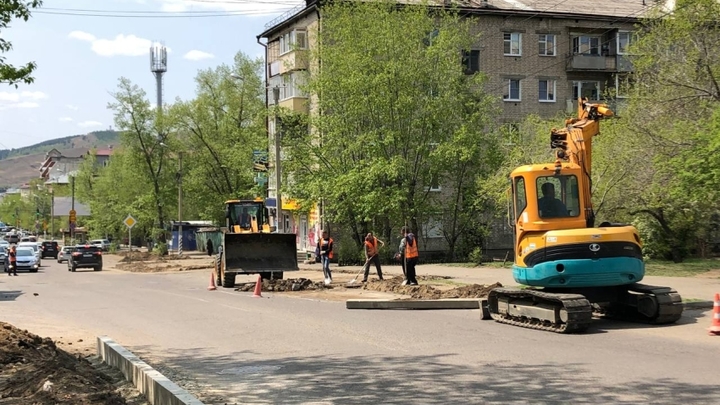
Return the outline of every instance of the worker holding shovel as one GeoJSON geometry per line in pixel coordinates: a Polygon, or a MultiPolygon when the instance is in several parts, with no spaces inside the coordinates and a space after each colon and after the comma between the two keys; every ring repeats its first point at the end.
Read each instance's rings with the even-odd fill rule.
{"type": "Polygon", "coordinates": [[[366,235],[364,245],[366,260],[364,267],[364,277],[362,282],[366,283],[369,275],[371,261],[373,263],[374,263],[377,273],[379,280],[383,280],[380,260],[379,255],[379,250],[378,243],[380,243],[380,247],[384,247],[385,243],[377,238],[371,232],[366,235]]]}

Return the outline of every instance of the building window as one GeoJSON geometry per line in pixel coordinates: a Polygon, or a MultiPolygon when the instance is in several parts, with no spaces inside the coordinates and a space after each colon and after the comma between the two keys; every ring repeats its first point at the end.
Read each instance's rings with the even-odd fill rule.
{"type": "Polygon", "coordinates": [[[554,34],[539,34],[539,56],[556,56],[556,43],[554,34]]]}
{"type": "Polygon", "coordinates": [[[596,81],[573,81],[573,93],[574,99],[583,98],[588,98],[588,100],[595,101],[599,100],[600,92],[600,82],[596,81]]]}
{"type": "Polygon", "coordinates": [[[539,82],[539,102],[556,102],[556,80],[542,79],[539,82]]]}
{"type": "Polygon", "coordinates": [[[630,85],[630,74],[617,74],[615,77],[615,97],[621,99],[628,98],[628,93],[630,85]]]}
{"type": "Polygon", "coordinates": [[[307,49],[307,34],[305,30],[293,30],[284,34],[280,36],[279,40],[280,44],[280,55],[290,52],[296,49],[307,49]]]}
{"type": "Polygon", "coordinates": [[[514,33],[504,33],[504,55],[509,56],[521,56],[521,40],[522,34],[513,32],[514,33]]]}
{"type": "Polygon", "coordinates": [[[573,54],[592,55],[600,55],[600,37],[582,36],[573,37],[573,54]]]}
{"type": "Polygon", "coordinates": [[[617,54],[621,55],[625,55],[628,53],[627,50],[629,46],[632,42],[632,33],[628,31],[619,31],[617,35],[617,54]]]}
{"type": "Polygon", "coordinates": [[[472,74],[476,73],[480,71],[479,64],[480,50],[470,50],[468,51],[463,51],[462,58],[462,63],[463,69],[465,74],[472,74]]]}
{"type": "Polygon", "coordinates": [[[442,229],[442,221],[435,218],[429,218],[426,222],[424,227],[423,234],[428,239],[442,238],[444,237],[442,229]]]}
{"type": "Polygon", "coordinates": [[[504,79],[504,84],[505,92],[503,96],[504,101],[521,101],[521,88],[520,79],[504,79]]]}
{"type": "Polygon", "coordinates": [[[279,102],[290,98],[297,97],[307,98],[307,94],[303,88],[305,84],[305,79],[302,72],[294,72],[269,78],[268,90],[269,104],[274,104],[273,88],[279,86],[280,90],[279,97],[279,102]]]}

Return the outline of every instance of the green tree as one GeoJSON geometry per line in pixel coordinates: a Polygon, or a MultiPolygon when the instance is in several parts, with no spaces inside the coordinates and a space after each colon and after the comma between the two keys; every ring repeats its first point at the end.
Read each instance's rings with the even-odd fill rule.
{"type": "MultiPolygon", "coordinates": [[[[121,141],[123,156],[117,166],[122,165],[121,173],[128,175],[136,181],[130,188],[120,191],[122,193],[132,193],[144,212],[153,212],[153,220],[156,231],[154,236],[161,244],[165,242],[169,203],[175,199],[176,186],[175,179],[176,171],[168,168],[171,138],[166,114],[152,109],[144,90],[133,84],[127,78],[120,78],[118,89],[113,95],[116,101],[107,106],[114,112],[115,124],[121,132],[121,141]]],[[[118,156],[113,156],[113,160],[118,160],[118,156]]]]}
{"type": "MultiPolygon", "coordinates": [[[[42,0],[23,1],[19,0],[3,0],[0,4],[0,30],[7,29],[12,19],[21,19],[27,21],[31,15],[31,10],[41,6],[42,0]]],[[[23,66],[17,67],[5,62],[6,58],[0,55],[0,83],[18,86],[18,82],[28,84],[33,83],[34,79],[31,75],[36,67],[35,62],[30,62],[23,66]]],[[[0,38],[0,54],[8,52],[12,50],[12,43],[6,39],[0,38]]]]}
{"type": "MultiPolygon", "coordinates": [[[[392,229],[407,223],[420,235],[428,220],[459,224],[460,215],[445,208],[447,200],[457,200],[457,195],[465,193],[483,165],[482,149],[488,140],[485,131],[491,111],[490,99],[481,91],[485,79],[480,74],[466,75],[462,63],[462,51],[470,48],[479,38],[471,33],[470,23],[454,12],[429,7],[425,4],[399,8],[394,1],[333,3],[323,6],[323,26],[317,36],[319,44],[311,53],[311,66],[321,66],[309,74],[305,89],[312,95],[317,95],[318,114],[311,117],[309,132],[305,120],[282,114],[284,151],[288,160],[284,170],[290,194],[304,201],[324,200],[326,219],[350,230],[358,245],[366,231],[375,229],[390,238],[392,229]],[[454,172],[464,172],[467,176],[460,182],[454,172]],[[291,120],[298,125],[286,125],[291,120]],[[439,185],[443,192],[435,192],[439,185]]],[[[463,228],[456,226],[442,230],[449,232],[446,239],[452,244],[463,228]]]]}
{"type": "Polygon", "coordinates": [[[221,221],[224,217],[223,202],[232,198],[250,198],[263,194],[254,184],[252,165],[253,149],[267,149],[265,122],[264,86],[261,74],[264,63],[258,59],[250,59],[240,51],[235,57],[235,66],[223,65],[199,72],[196,78],[197,94],[195,99],[183,102],[179,100],[171,109],[171,120],[178,133],[178,140],[174,148],[185,151],[188,158],[184,160],[183,188],[185,195],[193,197],[186,200],[187,213],[195,212],[202,219],[221,221]]]}

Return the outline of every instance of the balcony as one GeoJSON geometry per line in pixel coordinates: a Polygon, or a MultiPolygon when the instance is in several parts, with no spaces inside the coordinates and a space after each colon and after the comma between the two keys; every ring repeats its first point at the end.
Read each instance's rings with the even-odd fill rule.
{"type": "Polygon", "coordinates": [[[295,96],[293,97],[287,98],[279,101],[279,106],[296,112],[307,113],[309,112],[309,100],[307,97],[295,96]]]}
{"type": "Polygon", "coordinates": [[[574,54],[569,57],[566,70],[571,71],[612,71],[612,72],[616,71],[617,65],[617,56],[605,56],[581,54],[574,54]]]}
{"type": "Polygon", "coordinates": [[[285,74],[285,73],[297,70],[307,70],[309,65],[308,50],[300,49],[285,53],[276,60],[269,63],[269,73],[271,77],[277,75],[285,74]]]}

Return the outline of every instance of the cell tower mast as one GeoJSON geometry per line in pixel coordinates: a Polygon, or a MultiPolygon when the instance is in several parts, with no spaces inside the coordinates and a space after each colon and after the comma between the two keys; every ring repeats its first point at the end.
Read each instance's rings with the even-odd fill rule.
{"type": "Polygon", "coordinates": [[[167,70],[167,50],[165,46],[161,44],[154,44],[150,49],[150,53],[151,71],[154,75],[156,79],[157,93],[157,107],[159,111],[162,111],[163,101],[163,75],[167,70]]]}

